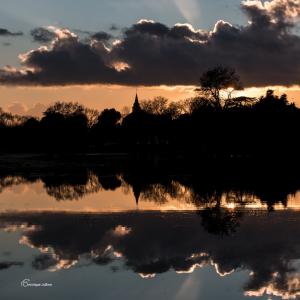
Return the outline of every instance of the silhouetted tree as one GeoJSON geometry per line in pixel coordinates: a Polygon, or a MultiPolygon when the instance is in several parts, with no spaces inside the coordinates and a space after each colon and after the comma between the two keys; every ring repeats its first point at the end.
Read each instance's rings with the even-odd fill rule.
{"type": "Polygon", "coordinates": [[[14,115],[14,114],[7,112],[5,112],[1,107],[0,109],[0,126],[5,126],[10,127],[17,126],[21,125],[28,120],[29,117],[27,116],[14,115]]]}
{"type": "Polygon", "coordinates": [[[113,109],[106,109],[101,112],[97,119],[96,123],[93,127],[91,133],[92,141],[99,150],[103,150],[103,146],[107,148],[108,145],[112,145],[118,142],[120,125],[119,123],[121,119],[121,113],[112,108],[113,109]]]}
{"type": "Polygon", "coordinates": [[[200,88],[198,89],[201,93],[203,95],[207,97],[212,101],[213,105],[217,108],[221,108],[227,101],[231,99],[232,93],[234,90],[238,90],[242,89],[242,85],[239,78],[234,69],[227,67],[220,66],[213,69],[207,71],[203,73],[200,79],[200,88]],[[222,97],[222,92],[227,94],[223,104],[222,97]]]}
{"type": "Polygon", "coordinates": [[[44,112],[44,116],[41,120],[41,125],[45,131],[44,141],[48,151],[62,152],[66,151],[71,152],[78,152],[85,151],[87,146],[88,120],[83,106],[77,103],[69,103],[57,102],[51,106],[44,112]]]}
{"type": "Polygon", "coordinates": [[[145,112],[153,114],[160,115],[166,114],[168,106],[168,99],[164,97],[159,97],[156,97],[152,100],[145,100],[141,102],[141,107],[145,112]]]}
{"type": "Polygon", "coordinates": [[[88,108],[84,108],[84,111],[88,121],[88,127],[90,128],[94,126],[97,122],[99,115],[99,111],[95,109],[88,108]]]}
{"type": "Polygon", "coordinates": [[[249,97],[241,96],[239,97],[235,97],[227,100],[224,106],[225,109],[238,109],[240,110],[246,108],[251,108],[257,101],[257,99],[253,97],[249,97]]]}
{"type": "Polygon", "coordinates": [[[142,110],[150,114],[168,117],[172,119],[175,119],[181,115],[184,110],[183,107],[183,103],[181,102],[170,102],[170,104],[168,99],[164,97],[158,96],[151,100],[145,100],[141,102],[141,106],[142,110]]]}
{"type": "Polygon", "coordinates": [[[255,107],[258,111],[273,112],[278,112],[295,111],[296,109],[295,104],[293,103],[289,103],[287,99],[287,95],[283,94],[280,96],[275,95],[273,90],[268,90],[265,96],[262,96],[256,104],[255,107]]]}
{"type": "Polygon", "coordinates": [[[96,126],[108,129],[113,128],[115,128],[119,122],[121,118],[121,113],[112,108],[113,109],[106,109],[102,111],[97,120],[96,126]]]}
{"type": "Polygon", "coordinates": [[[84,107],[78,103],[68,102],[56,102],[56,103],[47,108],[47,110],[43,113],[45,117],[46,117],[53,114],[59,114],[65,117],[67,117],[80,114],[84,114],[84,107]]]}
{"type": "Polygon", "coordinates": [[[206,113],[215,111],[215,106],[211,101],[206,98],[202,97],[196,97],[191,99],[190,98],[189,107],[190,105],[189,110],[191,114],[196,114],[200,112],[202,113],[206,113]]]}

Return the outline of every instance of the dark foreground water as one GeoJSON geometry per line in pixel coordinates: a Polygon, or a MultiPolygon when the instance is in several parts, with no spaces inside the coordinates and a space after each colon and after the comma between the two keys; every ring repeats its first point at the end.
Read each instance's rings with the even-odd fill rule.
{"type": "Polygon", "coordinates": [[[192,299],[300,299],[300,209],[300,199],[297,187],[285,185],[281,188],[275,185],[254,184],[250,186],[242,184],[240,189],[229,184],[220,186],[199,182],[188,176],[173,176],[149,180],[124,174],[98,174],[88,171],[84,175],[48,173],[43,175],[35,173],[26,174],[2,175],[0,179],[0,297],[5,300],[34,299],[131,299],[192,299]]]}

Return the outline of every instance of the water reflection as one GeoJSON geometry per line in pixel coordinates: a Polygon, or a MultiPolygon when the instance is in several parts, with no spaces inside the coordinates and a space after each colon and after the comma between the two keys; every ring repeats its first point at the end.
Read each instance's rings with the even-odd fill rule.
{"type": "MultiPolygon", "coordinates": [[[[300,178],[286,172],[270,170],[258,173],[254,170],[219,169],[201,168],[182,170],[167,168],[156,169],[135,165],[130,167],[118,164],[114,167],[103,165],[92,166],[61,167],[0,170],[0,244],[8,248],[0,254],[0,274],[11,274],[18,279],[28,274],[53,274],[64,284],[66,279],[58,274],[86,267],[89,271],[94,267],[101,269],[108,268],[112,273],[106,272],[99,280],[107,277],[113,282],[118,274],[135,274],[139,280],[156,279],[166,275],[166,286],[173,276],[187,276],[210,268],[217,276],[227,278],[246,273],[244,284],[236,279],[231,284],[239,291],[239,295],[229,299],[239,299],[253,296],[257,297],[276,296],[286,300],[300,297],[300,221],[299,216],[300,200],[298,196],[300,188],[300,178]],[[22,256],[22,251],[28,251],[28,256],[22,256]]],[[[201,298],[201,289],[196,289],[195,298],[201,298]]],[[[138,279],[133,279],[134,285],[139,286],[138,279]]],[[[135,299],[125,295],[123,299],[135,299]]],[[[211,279],[212,286],[217,282],[211,279]]],[[[181,299],[187,299],[183,293],[181,299]]],[[[225,293],[225,288],[218,293],[225,293]]]]}
{"type": "Polygon", "coordinates": [[[240,225],[240,220],[242,217],[242,211],[236,211],[229,209],[222,209],[219,207],[214,207],[212,208],[206,208],[200,212],[202,219],[202,225],[209,233],[216,234],[221,236],[228,235],[235,233],[237,229],[240,225]]]}
{"type": "MultiPolygon", "coordinates": [[[[53,272],[74,267],[79,264],[83,257],[91,264],[102,265],[110,265],[117,260],[122,260],[122,269],[128,269],[144,278],[152,278],[157,275],[172,270],[178,273],[189,273],[207,266],[212,266],[220,276],[228,276],[240,270],[248,270],[250,275],[243,288],[245,295],[262,295],[267,294],[280,296],[284,299],[290,299],[300,295],[300,223],[297,212],[289,211],[273,213],[267,217],[264,212],[250,213],[245,213],[238,229],[232,230],[236,223],[229,225],[238,216],[228,215],[228,211],[214,213],[213,218],[191,212],[181,213],[167,213],[163,214],[154,212],[140,213],[94,214],[49,213],[39,214],[26,213],[22,214],[2,214],[0,220],[2,229],[10,231],[16,230],[22,232],[19,243],[33,249],[38,249],[39,253],[34,256],[31,262],[32,268],[39,271],[44,270],[53,272]],[[224,226],[228,228],[225,235],[218,230],[224,226]],[[217,219],[222,222],[216,225],[217,219]]],[[[114,272],[122,272],[115,268],[114,272]]],[[[23,265],[18,262],[12,264],[23,265]]]]}
{"type": "MultiPolygon", "coordinates": [[[[94,211],[99,210],[104,211],[104,207],[95,205],[102,193],[106,191],[115,191],[118,197],[122,194],[131,201],[129,206],[112,207],[112,202],[108,206],[107,211],[135,209],[134,201],[141,210],[145,204],[145,209],[161,209],[190,210],[218,207],[236,208],[241,207],[262,208],[266,207],[270,211],[276,208],[293,208],[300,207],[300,202],[297,193],[300,188],[300,180],[291,179],[284,174],[278,176],[271,173],[264,176],[257,174],[246,174],[232,178],[232,174],[199,174],[191,173],[183,175],[162,173],[161,170],[154,172],[150,170],[121,169],[114,172],[101,169],[80,168],[73,170],[64,171],[54,169],[49,172],[31,173],[5,174],[0,175],[0,205],[3,198],[7,199],[7,195],[1,196],[8,191],[20,191],[19,187],[37,189],[51,198],[61,202],[68,201],[83,200],[91,195],[95,203],[89,203],[89,207],[94,211]]],[[[18,209],[5,203],[4,209],[18,209]]],[[[40,208],[33,205],[28,209],[33,210],[40,208]]],[[[30,203],[26,196],[22,195],[23,199],[30,203]]],[[[49,207],[51,211],[53,206],[49,207]]]]}
{"type": "Polygon", "coordinates": [[[44,182],[44,187],[48,195],[53,196],[57,201],[68,200],[78,200],[91,193],[95,193],[101,190],[102,186],[99,181],[98,177],[92,173],[86,173],[88,174],[73,175],[65,174],[62,176],[49,176],[42,178],[43,184],[44,182]]]}

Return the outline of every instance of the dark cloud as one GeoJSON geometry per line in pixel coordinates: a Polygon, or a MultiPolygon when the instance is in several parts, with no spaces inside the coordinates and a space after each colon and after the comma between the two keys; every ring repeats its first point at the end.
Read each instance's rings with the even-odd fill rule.
{"type": "Polygon", "coordinates": [[[35,256],[34,260],[32,263],[32,267],[37,270],[45,270],[49,269],[54,266],[59,262],[49,254],[41,254],[36,256],[35,256]]]}
{"type": "Polygon", "coordinates": [[[165,25],[157,22],[146,20],[141,20],[136,24],[132,25],[129,29],[125,30],[125,36],[129,36],[138,34],[142,34],[153,36],[162,36],[166,35],[169,31],[169,28],[165,25]]]}
{"type": "Polygon", "coordinates": [[[7,29],[3,28],[0,28],[0,36],[20,36],[24,34],[21,32],[12,32],[7,29]]]}
{"type": "Polygon", "coordinates": [[[115,31],[119,30],[119,27],[117,25],[113,24],[112,24],[109,29],[111,31],[115,31]]]}
{"type": "Polygon", "coordinates": [[[34,29],[30,32],[33,39],[34,41],[39,42],[46,43],[52,41],[56,36],[56,34],[54,32],[42,27],[39,27],[34,29]]]}
{"type": "Polygon", "coordinates": [[[116,76],[118,72],[112,67],[108,66],[105,62],[108,51],[101,42],[97,42],[90,45],[79,41],[78,37],[69,31],[65,29],[56,31],[57,38],[49,48],[43,46],[37,50],[29,52],[21,57],[25,70],[4,70],[0,71],[0,80],[4,83],[12,83],[19,82],[20,84],[45,85],[59,85],[102,82],[112,82],[116,81],[116,76]]]}
{"type": "Polygon", "coordinates": [[[113,36],[103,31],[101,31],[99,32],[93,33],[91,36],[91,38],[96,40],[99,41],[107,41],[111,39],[112,37],[113,36]]]}
{"type": "Polygon", "coordinates": [[[94,33],[94,38],[89,41],[82,41],[68,30],[56,30],[57,39],[49,46],[33,50],[22,56],[23,70],[5,68],[0,71],[0,83],[7,84],[54,85],[104,83],[131,85],[197,85],[200,74],[209,68],[219,65],[224,65],[234,67],[240,75],[245,86],[289,85],[300,84],[300,38],[296,33],[297,22],[300,12],[300,5],[298,0],[274,0],[269,2],[253,1],[243,1],[241,7],[250,22],[243,26],[236,26],[224,21],[218,21],[211,31],[197,30],[188,24],[177,24],[172,27],[154,21],[142,20],[128,28],[122,30],[122,36],[120,40],[112,41],[110,34],[103,32],[94,33]]]}
{"type": "Polygon", "coordinates": [[[0,270],[4,270],[9,268],[13,266],[23,266],[24,263],[23,262],[11,261],[13,262],[9,261],[11,262],[0,262],[0,270]]]}
{"type": "Polygon", "coordinates": [[[90,31],[86,30],[77,29],[73,31],[79,34],[87,35],[91,35],[92,33],[90,31]]]}
{"type": "Polygon", "coordinates": [[[177,24],[171,28],[168,33],[169,35],[170,36],[176,38],[188,38],[192,39],[196,41],[206,41],[208,37],[208,33],[205,31],[201,30],[195,31],[191,25],[187,24],[177,24]]]}

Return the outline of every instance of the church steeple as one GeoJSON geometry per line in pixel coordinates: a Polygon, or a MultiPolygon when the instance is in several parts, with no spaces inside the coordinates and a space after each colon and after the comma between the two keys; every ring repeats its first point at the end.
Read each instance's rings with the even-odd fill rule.
{"type": "Polygon", "coordinates": [[[132,110],[133,113],[140,112],[141,110],[141,109],[138,98],[137,91],[136,93],[135,100],[133,105],[132,110]]]}
{"type": "Polygon", "coordinates": [[[139,200],[141,192],[141,188],[138,186],[133,186],[133,192],[136,203],[137,208],[138,206],[139,200]]]}

